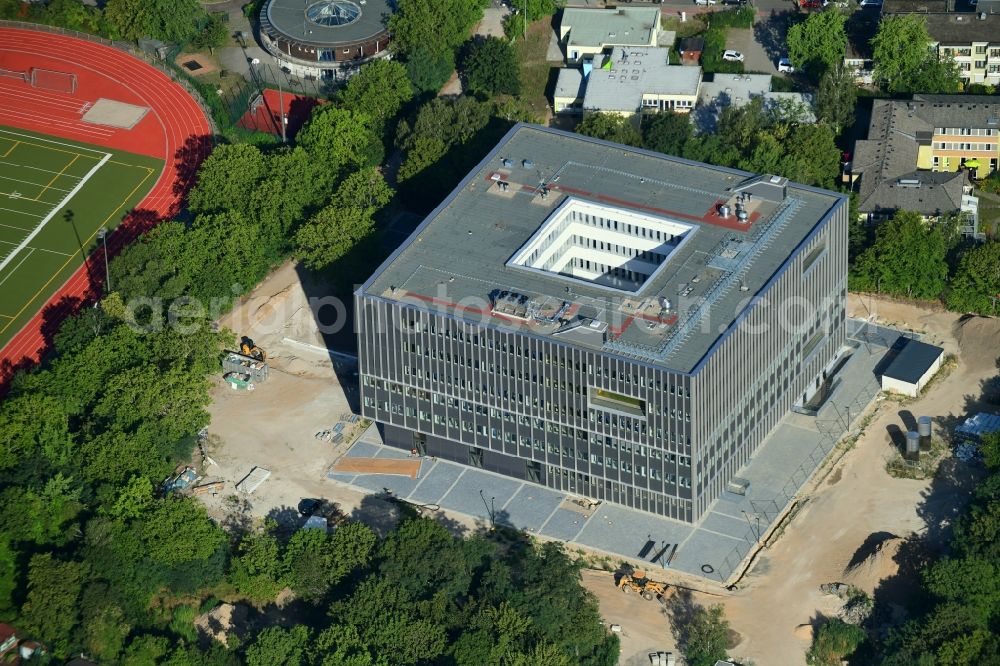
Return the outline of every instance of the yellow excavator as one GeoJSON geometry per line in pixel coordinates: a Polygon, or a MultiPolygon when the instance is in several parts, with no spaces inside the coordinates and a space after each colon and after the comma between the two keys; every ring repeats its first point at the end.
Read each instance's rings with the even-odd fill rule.
{"type": "Polygon", "coordinates": [[[645,571],[632,569],[621,572],[618,579],[617,587],[626,593],[638,593],[643,599],[650,600],[659,599],[664,602],[669,596],[668,591],[672,592],[672,588],[664,582],[655,581],[648,578],[645,571]]]}
{"type": "Polygon", "coordinates": [[[254,343],[254,342],[251,338],[244,336],[241,340],[240,350],[243,355],[251,357],[262,362],[267,360],[267,355],[265,351],[254,343]]]}

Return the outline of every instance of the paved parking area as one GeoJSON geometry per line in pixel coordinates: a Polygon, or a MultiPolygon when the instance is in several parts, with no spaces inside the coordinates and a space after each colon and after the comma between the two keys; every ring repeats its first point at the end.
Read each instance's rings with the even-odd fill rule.
{"type": "Polygon", "coordinates": [[[732,28],[727,31],[726,40],[726,48],[737,50],[744,54],[744,71],[748,73],[760,73],[777,75],[775,63],[762,45],[757,41],[753,29],[742,29],[732,28]]]}
{"type": "MultiPolygon", "coordinates": [[[[724,492],[697,524],[691,525],[605,502],[589,512],[571,503],[562,492],[435,458],[423,458],[416,480],[396,475],[327,473],[330,480],[372,492],[389,491],[406,501],[472,516],[486,526],[493,512],[495,521],[536,534],[635,560],[644,558],[662,566],[656,555],[677,549],[670,568],[715,582],[725,582],[831,450],[880,390],[873,370],[899,334],[890,328],[868,328],[865,342],[855,349],[838,374],[839,381],[832,394],[815,417],[789,413],[772,432],[739,476],[750,482],[745,496],[724,492]]],[[[372,426],[345,455],[366,457],[409,458],[408,452],[382,445],[377,430],[372,426]]],[[[849,331],[859,332],[859,323],[849,325],[849,331]]]]}

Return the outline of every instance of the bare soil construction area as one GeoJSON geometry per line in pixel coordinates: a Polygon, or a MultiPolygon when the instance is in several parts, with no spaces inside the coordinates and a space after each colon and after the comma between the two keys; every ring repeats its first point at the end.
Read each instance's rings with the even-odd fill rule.
{"type": "MultiPolygon", "coordinates": [[[[849,315],[921,333],[926,341],[942,345],[956,360],[946,375],[934,379],[922,397],[905,401],[883,397],[855,445],[845,452],[841,448],[801,493],[798,505],[732,592],[723,597],[694,592],[688,600],[706,605],[723,603],[737,640],[730,653],[762,665],[802,665],[811,634],[808,625],[836,613],[842,602],[820,591],[821,583],[848,582],[876,595],[877,600],[901,606],[914,575],[915,554],[938,550],[979,475],[977,468],[947,458],[934,479],[923,481],[892,478],[885,471],[886,456],[892,451],[891,434],[898,429],[909,430],[918,416],[933,416],[936,436],[944,436],[970,412],[1000,410],[989,390],[1000,353],[1000,320],[966,318],[931,307],[850,296],[849,315]]],[[[226,488],[217,495],[199,495],[220,520],[234,511],[225,497],[234,493],[233,486],[256,466],[271,470],[271,475],[249,498],[248,518],[274,517],[294,524],[296,504],[301,497],[324,497],[340,504],[343,510],[376,525],[392,514],[391,505],[326,479],[325,473],[347,447],[314,437],[349,412],[356,381],[349,367],[336,366],[327,353],[306,294],[292,265],[281,267],[219,323],[240,335],[247,335],[268,352],[272,376],[253,391],[233,391],[219,379],[211,411],[209,455],[218,463],[205,468],[207,480],[224,479],[226,488]]],[[[584,584],[598,597],[606,623],[622,625],[622,665],[648,664],[648,651],[676,649],[671,629],[671,606],[645,601],[616,590],[610,573],[585,571],[584,584]]],[[[447,516],[465,522],[468,516],[447,516]]]]}

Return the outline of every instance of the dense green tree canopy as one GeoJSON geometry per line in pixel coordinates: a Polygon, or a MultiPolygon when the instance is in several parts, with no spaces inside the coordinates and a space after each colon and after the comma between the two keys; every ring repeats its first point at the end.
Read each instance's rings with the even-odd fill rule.
{"type": "Polygon", "coordinates": [[[948,249],[948,236],[942,225],[925,223],[919,214],[907,211],[900,211],[890,220],[881,224],[876,231],[874,244],[859,257],[850,274],[851,289],[862,291],[887,293],[916,298],[929,299],[937,298],[945,289],[948,272],[946,257],[948,249]]]}
{"type": "Polygon", "coordinates": [[[878,32],[872,40],[875,80],[888,91],[894,93],[950,93],[958,91],[960,80],[955,62],[948,58],[940,59],[931,47],[932,42],[926,26],[926,19],[918,13],[885,16],[879,23],[878,32]]]}
{"type": "Polygon", "coordinates": [[[438,55],[449,51],[453,52],[467,39],[470,30],[483,18],[483,11],[488,4],[488,0],[399,0],[395,11],[390,18],[388,26],[393,35],[392,48],[411,59],[419,49],[433,55],[438,55]]]}
{"type": "Polygon", "coordinates": [[[1000,241],[988,240],[982,244],[972,248],[963,255],[949,289],[947,301],[949,308],[956,311],[976,313],[986,315],[995,315],[999,313],[998,307],[1000,299],[1000,241]]]}
{"type": "Polygon", "coordinates": [[[689,622],[685,628],[685,634],[682,648],[686,662],[691,666],[713,666],[718,661],[727,660],[726,644],[729,625],[724,616],[724,608],[720,605],[716,605],[706,609],[701,606],[696,606],[689,622]]]}
{"type": "Polygon", "coordinates": [[[510,43],[492,36],[484,38],[476,38],[467,45],[460,64],[467,90],[473,93],[482,94],[488,97],[497,94],[518,95],[520,91],[520,69],[515,52],[510,43]]]}
{"type": "Polygon", "coordinates": [[[642,145],[642,138],[630,119],[617,114],[600,112],[586,114],[583,120],[576,128],[575,132],[596,138],[637,147],[642,145]]]}
{"type": "Polygon", "coordinates": [[[816,95],[816,114],[818,119],[831,125],[835,133],[839,134],[841,130],[850,126],[854,123],[854,115],[857,99],[857,88],[855,84],[853,72],[840,61],[833,65],[822,75],[816,95]]]}
{"type": "Polygon", "coordinates": [[[693,134],[691,119],[687,114],[683,114],[668,112],[662,112],[647,116],[642,119],[641,133],[643,146],[648,149],[670,155],[682,155],[686,144],[693,134]]]}
{"type": "Polygon", "coordinates": [[[375,122],[372,116],[365,112],[346,109],[331,104],[314,107],[309,123],[300,130],[297,136],[298,145],[306,151],[310,157],[331,172],[337,174],[343,170],[376,165],[381,162],[383,155],[381,139],[375,128],[375,122]]]}
{"type": "Polygon", "coordinates": [[[797,68],[805,71],[814,81],[818,80],[834,65],[843,61],[847,40],[845,29],[846,15],[834,6],[825,11],[809,13],[805,20],[792,26],[788,31],[787,44],[789,57],[797,68]]]}
{"type": "Polygon", "coordinates": [[[146,37],[174,42],[183,42],[194,36],[207,16],[197,0],[107,0],[104,10],[104,18],[109,32],[113,37],[129,40],[135,40],[146,37]]]}
{"type": "Polygon", "coordinates": [[[455,53],[450,50],[438,52],[430,50],[424,47],[417,47],[410,54],[405,64],[407,75],[415,91],[419,93],[436,92],[448,81],[455,69],[455,53]]]}
{"type": "Polygon", "coordinates": [[[376,59],[362,66],[357,74],[349,79],[347,85],[339,92],[339,99],[342,106],[347,109],[368,114],[378,128],[384,127],[387,122],[398,114],[400,110],[414,96],[405,65],[395,60],[376,59]]]}

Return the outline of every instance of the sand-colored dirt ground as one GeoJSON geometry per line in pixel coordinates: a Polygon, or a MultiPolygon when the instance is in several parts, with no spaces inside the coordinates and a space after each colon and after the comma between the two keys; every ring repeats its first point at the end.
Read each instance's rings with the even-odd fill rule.
{"type": "MultiPolygon", "coordinates": [[[[959,512],[975,479],[975,471],[948,460],[935,481],[894,480],[883,470],[892,428],[923,415],[935,417],[938,429],[971,411],[992,407],[979,402],[982,382],[998,374],[996,360],[1000,353],[1000,321],[980,318],[966,319],[935,308],[850,296],[851,316],[875,316],[875,321],[918,331],[956,357],[955,366],[946,377],[934,381],[924,396],[912,401],[881,400],[876,414],[855,446],[821,473],[803,493],[800,506],[774,541],[761,551],[750,570],[728,598],[695,593],[692,600],[703,604],[724,603],[732,627],[742,637],[731,656],[752,658],[757,664],[802,665],[810,634],[808,625],[819,617],[835,614],[841,602],[819,591],[821,583],[850,582],[871,592],[895,574],[901,554],[908,551],[900,542],[888,542],[873,560],[852,561],[863,546],[894,537],[924,536],[932,547],[942,541],[949,520],[959,512]]],[[[292,265],[285,265],[257,288],[244,302],[220,322],[240,335],[248,335],[271,354],[272,377],[252,392],[232,392],[219,379],[209,430],[218,440],[208,452],[219,464],[207,472],[227,481],[226,490],[217,496],[201,496],[216,516],[226,514],[225,496],[232,493],[232,485],[257,464],[272,470],[272,476],[249,499],[251,516],[288,516],[300,497],[326,497],[341,504],[348,513],[359,507],[375,522],[392,507],[325,479],[325,470],[339,457],[344,447],[315,439],[315,432],[328,428],[349,410],[347,397],[328,354],[286,340],[322,347],[323,343],[307,299],[292,265]]],[[[674,649],[668,613],[657,603],[629,597],[615,589],[608,573],[584,572],[584,584],[596,594],[608,624],[622,625],[622,664],[648,664],[647,651],[674,649]]],[[[355,390],[350,373],[338,368],[347,390],[355,390]]],[[[466,516],[448,516],[471,524],[466,516]]]]}

